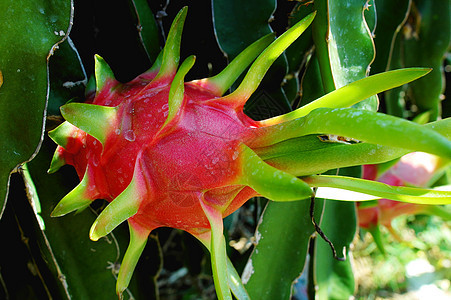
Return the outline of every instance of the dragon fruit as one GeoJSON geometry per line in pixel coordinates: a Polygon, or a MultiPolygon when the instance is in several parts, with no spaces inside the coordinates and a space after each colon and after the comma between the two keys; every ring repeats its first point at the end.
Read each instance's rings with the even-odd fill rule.
{"type": "Polygon", "coordinates": [[[244,114],[243,109],[245,103],[256,89],[271,64],[312,22],[315,12],[308,16],[287,31],[276,40],[270,35],[263,37],[248,47],[220,73],[213,77],[184,83],[184,77],[194,64],[195,56],[189,56],[178,68],[182,30],[187,11],[186,7],[179,12],[170,29],[165,47],[152,68],[128,83],[118,83],[106,62],[97,55],[95,59],[95,90],[88,87],[86,103],[70,103],[61,107],[61,112],[66,121],[48,134],[58,145],[49,172],[54,172],[65,164],[74,165],[81,181],[54,209],[52,216],[60,216],[87,208],[95,199],[105,199],[110,203],[100,214],[90,229],[90,238],[95,241],[106,235],[127,219],[130,230],[130,243],[120,268],[117,283],[117,292],[119,297],[127,287],[150,232],[159,227],[170,227],[186,231],[200,240],[211,253],[213,276],[219,299],[231,299],[230,288],[236,296],[243,292],[239,277],[226,256],[222,219],[236,210],[252,197],[259,195],[275,201],[288,201],[308,199],[314,195],[312,186],[318,185],[318,178],[325,180],[327,186],[327,178],[307,176],[336,167],[384,161],[398,157],[406,150],[419,150],[451,157],[451,145],[447,138],[433,130],[403,120],[377,113],[342,107],[347,107],[381,91],[403,84],[426,74],[430,70],[416,69],[395,71],[369,77],[333,92],[293,112],[266,120],[256,121],[244,114]],[[318,138],[318,134],[332,134],[348,136],[363,142],[352,145],[326,143],[318,138]],[[252,63],[240,86],[231,93],[225,94],[237,78],[252,63]],[[392,128],[403,128],[403,131],[388,132],[392,128]]]}
{"type": "MultiPolygon", "coordinates": [[[[363,165],[363,178],[370,180],[375,180],[393,186],[407,186],[428,187],[438,179],[449,165],[449,160],[445,159],[423,152],[413,152],[403,156],[393,165],[387,171],[377,165],[363,165]]],[[[379,226],[384,226],[397,240],[401,241],[402,239],[392,226],[392,221],[399,216],[409,214],[425,214],[436,215],[446,220],[451,220],[451,213],[444,207],[412,203],[406,203],[385,199],[379,199],[371,204],[358,203],[358,212],[359,226],[370,231],[380,250],[384,253],[385,251],[380,233],[379,226]]]]}

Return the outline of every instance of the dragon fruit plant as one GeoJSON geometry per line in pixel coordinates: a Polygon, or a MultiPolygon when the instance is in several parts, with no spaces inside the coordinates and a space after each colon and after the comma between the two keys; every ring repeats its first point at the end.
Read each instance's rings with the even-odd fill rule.
{"type": "Polygon", "coordinates": [[[424,126],[383,114],[349,107],[376,93],[407,83],[428,73],[428,69],[415,68],[392,71],[368,77],[338,89],[290,113],[260,121],[253,120],[242,111],[245,103],[254,92],[268,69],[278,56],[299,37],[314,19],[315,13],[310,14],[274,41],[272,35],[262,37],[242,52],[219,75],[185,83],[183,79],[195,62],[195,56],[188,57],[179,65],[182,30],[187,11],[184,7],[173,21],[164,49],[151,69],[127,83],[118,82],[106,62],[97,55],[95,59],[95,88],[88,88],[86,103],[68,103],[60,108],[66,121],[48,134],[58,145],[49,170],[54,173],[64,164],[74,165],[81,182],[55,206],[52,216],[56,217],[85,209],[96,199],[105,199],[110,202],[91,227],[90,238],[95,241],[105,236],[126,220],[130,229],[130,243],[121,265],[117,281],[117,293],[120,297],[128,285],[135,267],[151,231],[160,227],[171,227],[189,232],[210,251],[215,288],[219,299],[232,299],[231,290],[239,300],[247,297],[244,287],[226,254],[222,220],[254,196],[262,196],[274,201],[310,200],[315,194],[313,187],[333,187],[395,200],[424,204],[443,204],[451,202],[450,193],[406,187],[394,188],[378,182],[341,176],[315,175],[334,168],[389,161],[412,151],[422,151],[451,159],[451,143],[448,138],[450,123],[448,119],[424,126]],[[249,70],[237,88],[231,93],[226,92],[249,65],[249,70]]]}
{"type": "MultiPolygon", "coordinates": [[[[388,163],[389,167],[387,170],[387,164],[373,165],[367,165],[363,166],[363,178],[370,180],[376,180],[380,182],[394,186],[403,186],[430,187],[442,175],[449,165],[449,160],[426,153],[422,152],[413,152],[403,156],[394,163],[388,163]]],[[[369,231],[372,235],[377,245],[382,252],[385,253],[384,246],[380,233],[380,226],[385,227],[398,241],[402,241],[402,237],[398,234],[392,226],[392,220],[399,216],[409,214],[422,214],[435,215],[440,217],[444,220],[451,220],[451,212],[445,207],[420,204],[398,202],[387,199],[378,199],[373,202],[361,203],[358,204],[358,210],[359,226],[369,231]]]]}

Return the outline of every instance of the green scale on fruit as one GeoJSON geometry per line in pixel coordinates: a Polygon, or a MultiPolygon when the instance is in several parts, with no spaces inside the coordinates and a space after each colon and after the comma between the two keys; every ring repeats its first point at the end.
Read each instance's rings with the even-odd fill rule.
{"type": "MultiPolygon", "coordinates": [[[[56,217],[87,208],[94,199],[105,199],[110,202],[91,227],[90,238],[95,241],[106,235],[122,222],[127,221],[130,229],[130,243],[122,262],[117,281],[117,292],[120,297],[127,287],[150,232],[159,227],[171,227],[186,231],[200,240],[211,253],[214,282],[219,299],[231,299],[231,291],[240,299],[246,292],[226,254],[222,219],[236,210],[253,196],[263,196],[274,201],[290,201],[310,199],[314,194],[312,186],[332,186],[389,198],[376,182],[366,181],[356,184],[352,178],[339,178],[314,175],[332,168],[387,161],[411,151],[423,151],[451,158],[451,142],[440,133],[449,131],[450,123],[444,119],[436,129],[382,114],[348,108],[369,96],[406,83],[427,74],[430,70],[418,68],[393,71],[369,77],[350,84],[288,114],[257,122],[244,114],[243,108],[273,62],[313,21],[315,13],[309,15],[275,40],[273,35],[264,36],[248,47],[215,77],[185,82],[184,78],[195,62],[195,56],[187,57],[179,67],[181,35],[188,8],[184,8],[177,15],[171,27],[165,47],[152,68],[128,83],[118,83],[106,62],[97,55],[95,59],[95,92],[91,90],[85,103],[69,103],[60,108],[66,121],[48,134],[58,145],[49,172],[57,171],[64,164],[73,164],[81,180],[80,184],[60,201],[51,214],[56,217]],[[325,143],[316,137],[323,134],[334,134],[357,139],[363,142],[354,145],[325,143]],[[249,70],[237,89],[230,93],[226,93],[239,76],[250,64],[249,70]]],[[[451,199],[449,192],[439,192],[416,197],[414,201],[425,202],[435,198],[435,203],[449,203],[451,199]]],[[[410,192],[400,188],[396,195],[410,192]]]]}

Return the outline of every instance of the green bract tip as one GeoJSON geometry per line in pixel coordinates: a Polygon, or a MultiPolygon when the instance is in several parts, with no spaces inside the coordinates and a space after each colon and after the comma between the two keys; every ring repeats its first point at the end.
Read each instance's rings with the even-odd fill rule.
{"type": "Polygon", "coordinates": [[[313,12],[297,23],[278,38],[260,54],[251,66],[245,77],[237,89],[229,95],[223,98],[227,102],[234,103],[235,106],[239,107],[244,105],[247,100],[257,88],[267,71],[275,60],[303,33],[312,22],[317,12],[313,12]]]}
{"type": "Polygon", "coordinates": [[[71,136],[72,138],[74,133],[77,129],[77,127],[66,121],[64,122],[54,129],[48,132],[49,137],[57,144],[62,147],[64,148],[67,146],[68,140],[71,136]]]}
{"type": "Polygon", "coordinates": [[[120,267],[119,273],[117,279],[116,288],[116,292],[120,297],[127,287],[130,281],[137,263],[146,244],[150,230],[144,229],[133,223],[129,222],[130,238],[129,246],[126,251],[120,267]]]}
{"type": "Polygon", "coordinates": [[[155,78],[160,78],[171,74],[175,74],[179,63],[180,57],[180,49],[181,39],[184,23],[187,13],[188,8],[184,7],[177,15],[174,20],[171,26],[163,51],[163,55],[160,69],[158,74],[155,78]]]}
{"type": "Polygon", "coordinates": [[[50,167],[47,172],[48,173],[50,174],[55,172],[59,170],[60,168],[66,164],[66,161],[61,151],[62,150],[64,151],[60,145],[55,151],[53,156],[52,159],[50,167]]]}
{"type": "Polygon", "coordinates": [[[109,81],[116,81],[113,72],[109,66],[105,61],[103,58],[96,54],[95,57],[95,69],[96,89],[96,93],[99,93],[105,86],[108,82],[109,81]]]}
{"type": "Polygon", "coordinates": [[[212,77],[202,80],[204,82],[201,84],[219,96],[223,95],[232,85],[237,79],[241,74],[258,55],[274,40],[274,35],[275,34],[271,33],[264,36],[253,43],[244,50],[236,57],[232,61],[225,69],[218,74],[212,77]]]}
{"type": "Polygon", "coordinates": [[[88,188],[91,183],[89,181],[89,169],[88,167],[81,182],[69,193],[60,201],[54,209],[51,214],[52,217],[58,217],[67,214],[76,210],[82,210],[89,206],[92,201],[96,199],[96,195],[88,195],[88,188]]]}
{"type": "Polygon", "coordinates": [[[63,117],[69,122],[97,139],[104,145],[108,135],[113,127],[117,126],[117,114],[118,108],[114,107],[110,107],[91,104],[77,103],[69,103],[60,108],[63,117]]]}

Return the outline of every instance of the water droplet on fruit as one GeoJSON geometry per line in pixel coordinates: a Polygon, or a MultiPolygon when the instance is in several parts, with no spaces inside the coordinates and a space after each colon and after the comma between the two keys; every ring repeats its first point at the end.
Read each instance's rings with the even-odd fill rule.
{"type": "Polygon", "coordinates": [[[239,151],[234,151],[232,158],[234,160],[236,160],[237,159],[239,155],[239,151]]]}
{"type": "Polygon", "coordinates": [[[129,130],[124,133],[124,138],[129,141],[132,142],[135,140],[136,136],[134,132],[132,131],[134,130],[129,130]]]}
{"type": "Polygon", "coordinates": [[[122,132],[121,131],[120,129],[116,129],[115,131],[116,135],[118,135],[122,132]]]}
{"type": "Polygon", "coordinates": [[[97,167],[99,164],[99,157],[95,155],[92,157],[92,161],[93,165],[97,167]]]}

